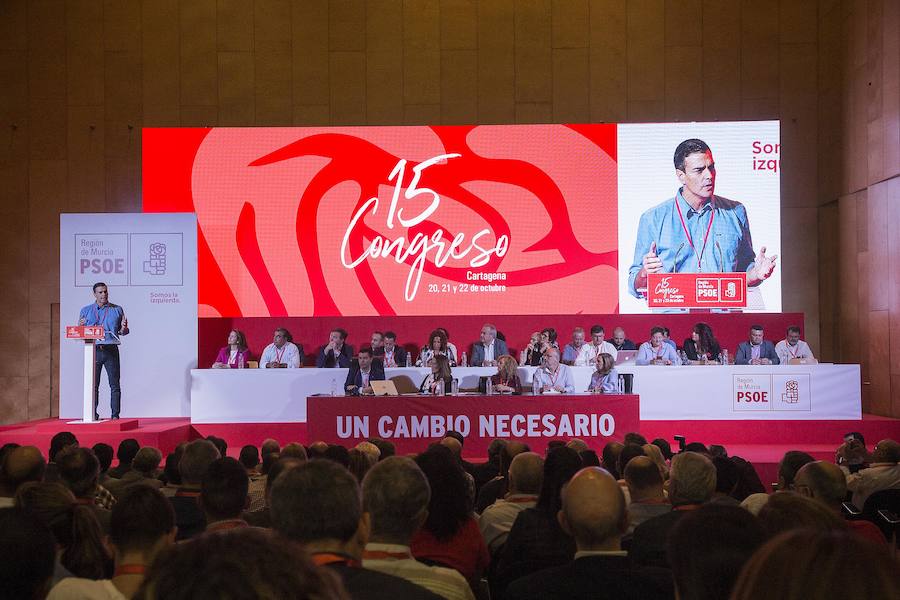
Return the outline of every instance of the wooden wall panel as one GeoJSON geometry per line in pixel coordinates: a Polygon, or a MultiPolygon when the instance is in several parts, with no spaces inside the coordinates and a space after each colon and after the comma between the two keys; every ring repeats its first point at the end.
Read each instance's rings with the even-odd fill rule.
{"type": "Polygon", "coordinates": [[[665,18],[664,2],[660,0],[637,0],[628,2],[626,27],[627,41],[627,53],[626,57],[627,75],[628,120],[644,121],[653,116],[646,109],[649,103],[662,102],[665,83],[665,18]],[[640,113],[633,114],[632,108],[640,108],[640,113]]]}
{"type": "Polygon", "coordinates": [[[366,73],[365,54],[361,52],[331,52],[329,56],[330,63],[329,67],[331,86],[331,125],[366,125],[366,107],[365,103],[366,91],[366,73]]]}
{"type": "Polygon", "coordinates": [[[217,30],[216,20],[217,0],[192,0],[179,3],[180,61],[180,101],[181,105],[204,106],[212,106],[217,104],[217,73],[218,69],[216,40],[217,30]]]}
{"type": "Polygon", "coordinates": [[[253,49],[254,3],[243,0],[217,0],[216,9],[216,48],[218,52],[251,52],[253,49]]]}
{"type": "Polygon", "coordinates": [[[328,7],[329,26],[328,30],[329,42],[329,50],[333,52],[363,52],[366,48],[366,0],[329,0],[328,7]]]}
{"type": "Polygon", "coordinates": [[[328,0],[293,0],[291,21],[292,25],[293,103],[299,105],[328,105],[330,100],[328,49],[329,37],[328,0]]]}
{"type": "Polygon", "coordinates": [[[105,147],[105,129],[104,110],[102,106],[70,106],[67,114],[68,130],[67,138],[68,152],[68,183],[67,203],[61,207],[68,212],[90,212],[104,199],[105,179],[104,165],[105,147]]]}
{"type": "Polygon", "coordinates": [[[618,122],[625,121],[627,116],[627,106],[626,23],[627,19],[626,4],[615,0],[590,0],[590,100],[591,122],[618,122]]]}
{"type": "Polygon", "coordinates": [[[142,29],[142,70],[141,74],[142,90],[143,124],[148,127],[177,126],[180,121],[180,37],[179,28],[173,26],[178,20],[178,0],[158,0],[143,3],[141,19],[142,29]]]}
{"type": "Polygon", "coordinates": [[[883,178],[900,176],[900,2],[884,0],[882,10],[883,25],[882,30],[882,44],[880,50],[882,70],[881,78],[882,86],[882,101],[883,153],[881,157],[883,178]]]}
{"type": "Polygon", "coordinates": [[[438,0],[423,0],[415,3],[404,3],[402,12],[403,98],[404,103],[418,105],[427,104],[440,105],[440,17],[438,0]]]}
{"type": "Polygon", "coordinates": [[[219,109],[218,122],[219,126],[239,126],[254,123],[255,118],[254,69],[254,61],[251,52],[219,52],[217,57],[218,61],[218,103],[219,109]]]}
{"type": "MultiPolygon", "coordinates": [[[[102,39],[104,50],[108,52],[121,52],[139,54],[141,50],[142,28],[143,24],[141,19],[142,7],[142,0],[104,0],[102,11],[103,34],[102,39]]],[[[108,85],[108,77],[104,77],[104,82],[108,85]]]]}
{"type": "Polygon", "coordinates": [[[12,50],[25,51],[28,46],[28,0],[6,0],[0,4],[0,50],[12,50]]]}
{"type": "Polygon", "coordinates": [[[509,18],[514,12],[513,0],[497,0],[493,2],[479,2],[478,7],[478,118],[480,123],[511,123],[515,121],[515,29],[514,20],[509,18]]]}
{"type": "Polygon", "coordinates": [[[741,47],[739,43],[741,32],[742,9],[740,0],[704,0],[702,28],[704,49],[702,61],[703,75],[704,119],[711,120],[717,119],[728,120],[740,119],[741,113],[741,47]]]}
{"type": "Polygon", "coordinates": [[[588,0],[552,0],[551,5],[551,42],[552,48],[583,48],[588,46],[590,41],[589,24],[590,4],[588,0]]]}
{"type": "Polygon", "coordinates": [[[552,117],[553,122],[560,123],[582,123],[590,120],[590,87],[589,48],[559,48],[552,50],[553,72],[552,86],[553,90],[552,103],[553,108],[552,117]]]}
{"type": "Polygon", "coordinates": [[[478,46],[478,0],[441,0],[439,5],[440,15],[440,46],[442,50],[476,50],[478,46]]]}
{"type": "Polygon", "coordinates": [[[477,50],[441,50],[441,124],[469,124],[478,122],[477,87],[477,50]]]}
{"type": "Polygon", "coordinates": [[[77,0],[66,3],[65,12],[66,34],[66,53],[67,99],[69,105],[99,105],[103,103],[103,87],[104,83],[103,5],[102,0],[77,0]]]}
{"type": "Polygon", "coordinates": [[[551,8],[550,0],[515,0],[515,98],[517,103],[549,103],[552,99],[551,8]]]}

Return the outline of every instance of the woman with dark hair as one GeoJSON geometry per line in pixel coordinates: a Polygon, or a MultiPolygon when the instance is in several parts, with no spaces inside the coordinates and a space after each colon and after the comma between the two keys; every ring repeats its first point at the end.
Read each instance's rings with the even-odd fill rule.
{"type": "MultiPolygon", "coordinates": [[[[88,579],[107,579],[112,573],[112,558],[109,554],[104,543],[100,525],[90,506],[78,503],[74,495],[61,483],[33,483],[22,484],[15,496],[15,505],[28,511],[49,527],[55,538],[59,549],[58,562],[73,575],[88,579]]],[[[55,584],[58,573],[54,578],[55,584]]]]}
{"type": "Polygon", "coordinates": [[[501,597],[506,587],[511,581],[535,571],[572,562],[576,549],[574,540],[562,530],[557,518],[561,505],[561,490],[574,474],[582,468],[581,458],[575,450],[565,447],[552,449],[547,455],[544,465],[542,486],[536,506],[519,512],[500,554],[492,597],[501,597]]]}
{"type": "Polygon", "coordinates": [[[455,352],[449,347],[447,335],[443,329],[439,328],[431,332],[428,344],[423,347],[416,362],[417,366],[427,367],[429,362],[433,357],[440,356],[446,357],[449,361],[451,366],[456,366],[456,359],[455,352]]]}
{"type": "Polygon", "coordinates": [[[426,521],[412,539],[410,545],[413,556],[429,563],[456,569],[472,584],[477,583],[490,561],[490,556],[473,513],[465,474],[459,462],[448,447],[440,445],[433,445],[415,459],[417,464],[428,480],[431,490],[426,521]]]}
{"type": "Polygon", "coordinates": [[[541,342],[546,345],[559,349],[559,346],[557,341],[558,337],[557,330],[556,332],[555,328],[550,327],[542,330],[541,333],[541,342]]]}
{"type": "Polygon", "coordinates": [[[452,383],[453,379],[449,361],[447,357],[442,355],[436,355],[430,360],[431,372],[423,381],[420,387],[420,391],[427,394],[440,394],[440,382],[443,381],[443,394],[447,395],[451,393],[452,383]]]}
{"type": "Polygon", "coordinates": [[[239,368],[246,367],[250,358],[250,354],[247,345],[246,338],[243,332],[235,329],[230,331],[227,340],[227,345],[220,349],[215,362],[213,363],[212,368],[239,368]]]}
{"type": "Polygon", "coordinates": [[[718,361],[721,353],[721,348],[714,336],[711,328],[707,323],[700,322],[694,325],[690,338],[685,339],[683,348],[688,360],[692,362],[701,362],[705,360],[711,362],[718,361]]]}

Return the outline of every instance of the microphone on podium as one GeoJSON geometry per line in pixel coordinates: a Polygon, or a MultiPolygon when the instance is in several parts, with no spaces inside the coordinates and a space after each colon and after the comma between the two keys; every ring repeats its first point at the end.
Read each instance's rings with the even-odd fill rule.
{"type": "Polygon", "coordinates": [[[677,266],[677,259],[680,252],[684,246],[686,242],[682,242],[677,249],[673,259],[673,262],[672,273],[676,272],[677,266]]]}

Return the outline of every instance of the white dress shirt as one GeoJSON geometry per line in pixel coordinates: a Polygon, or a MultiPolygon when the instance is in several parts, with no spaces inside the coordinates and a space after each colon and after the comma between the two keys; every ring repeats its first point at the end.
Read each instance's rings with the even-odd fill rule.
{"type": "Polygon", "coordinates": [[[789,364],[789,360],[795,358],[806,358],[813,359],[815,358],[808,344],[804,340],[799,340],[795,346],[790,346],[786,340],[781,340],[776,344],[775,349],[777,355],[780,361],[780,364],[785,365],[789,364]]]}
{"type": "Polygon", "coordinates": [[[596,360],[598,355],[603,353],[607,353],[611,355],[614,361],[617,359],[617,351],[612,344],[604,340],[599,347],[591,343],[583,345],[578,356],[575,361],[575,366],[592,366],[596,364],[596,360]]]}
{"type": "Polygon", "coordinates": [[[281,349],[277,349],[274,343],[269,344],[264,350],[259,362],[259,368],[266,368],[267,363],[275,361],[282,363],[286,363],[288,368],[300,368],[300,357],[298,347],[294,344],[287,341],[281,349]]]}

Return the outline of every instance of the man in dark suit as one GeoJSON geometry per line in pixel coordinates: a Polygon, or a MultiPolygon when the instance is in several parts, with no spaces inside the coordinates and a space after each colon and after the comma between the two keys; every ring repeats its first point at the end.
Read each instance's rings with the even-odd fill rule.
{"type": "Polygon", "coordinates": [[[471,366],[495,366],[499,357],[508,353],[508,349],[505,342],[497,337],[497,331],[495,326],[491,324],[485,324],[481,331],[479,342],[474,344],[473,348],[471,366]]]}
{"type": "Polygon", "coordinates": [[[765,339],[762,325],[752,325],[750,332],[750,337],[749,341],[741,343],[738,347],[735,357],[735,365],[778,365],[780,362],[773,343],[765,339]]]}
{"type": "Polygon", "coordinates": [[[349,368],[352,360],[353,351],[351,347],[345,343],[348,334],[344,329],[338,328],[330,332],[328,344],[321,347],[317,357],[316,368],[349,368]]]}
{"type": "Polygon", "coordinates": [[[381,381],[385,380],[384,368],[381,362],[373,360],[373,350],[369,347],[364,347],[359,350],[357,359],[351,363],[345,385],[345,392],[352,394],[371,394],[373,390],[370,384],[371,381],[376,380],[381,381]]]}
{"type": "Polygon", "coordinates": [[[562,508],[558,516],[561,527],[574,538],[577,548],[574,561],[566,565],[542,570],[514,581],[507,589],[505,598],[512,600],[543,599],[622,599],[651,597],[642,580],[634,576],[627,554],[620,547],[621,537],[627,528],[627,517],[624,496],[620,486],[608,472],[598,467],[586,467],[574,475],[562,492],[562,508]]]}
{"type": "Polygon", "coordinates": [[[370,534],[370,521],[368,513],[362,513],[360,486],[349,472],[336,463],[326,460],[313,460],[285,472],[273,484],[271,492],[271,515],[274,528],[280,535],[302,544],[316,564],[330,569],[341,578],[351,598],[355,600],[374,600],[402,598],[416,600],[437,600],[439,596],[404,579],[360,567],[359,561],[370,534]]]}
{"type": "Polygon", "coordinates": [[[396,334],[392,331],[388,331],[383,334],[383,341],[381,347],[373,348],[374,355],[382,364],[385,368],[402,367],[406,366],[408,353],[401,347],[397,346],[396,341],[396,334]]]}

